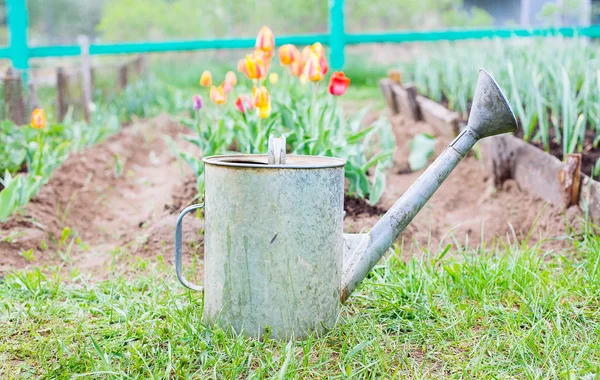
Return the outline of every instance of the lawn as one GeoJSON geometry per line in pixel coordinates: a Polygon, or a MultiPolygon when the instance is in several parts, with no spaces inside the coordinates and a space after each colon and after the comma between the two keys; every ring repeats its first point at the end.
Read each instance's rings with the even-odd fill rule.
{"type": "Polygon", "coordinates": [[[407,263],[400,259],[407,254],[400,245],[369,276],[344,308],[336,327],[324,336],[298,341],[257,340],[229,334],[215,326],[202,324],[202,294],[186,290],[178,283],[167,257],[159,256],[152,260],[138,259],[133,267],[124,268],[121,263],[129,255],[125,249],[114,251],[107,280],[98,280],[80,275],[75,268],[33,268],[8,274],[0,284],[0,375],[5,378],[189,378],[360,378],[403,377],[420,378],[443,377],[492,378],[592,378],[600,365],[600,237],[596,226],[587,225],[581,233],[564,236],[569,242],[568,250],[542,251],[539,244],[533,245],[509,237],[488,247],[415,253],[407,263]]]}

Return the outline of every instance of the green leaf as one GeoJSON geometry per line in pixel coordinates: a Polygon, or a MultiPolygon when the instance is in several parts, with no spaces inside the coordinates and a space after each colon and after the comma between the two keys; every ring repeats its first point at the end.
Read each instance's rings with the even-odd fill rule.
{"type": "Polygon", "coordinates": [[[374,205],[379,201],[385,190],[386,177],[385,174],[385,169],[384,165],[378,164],[376,168],[372,186],[369,195],[369,204],[374,205]]]}
{"type": "Polygon", "coordinates": [[[419,170],[423,168],[427,165],[429,157],[433,154],[436,143],[436,138],[428,134],[417,134],[411,142],[411,151],[409,157],[409,165],[411,170],[415,171],[419,170]]]}

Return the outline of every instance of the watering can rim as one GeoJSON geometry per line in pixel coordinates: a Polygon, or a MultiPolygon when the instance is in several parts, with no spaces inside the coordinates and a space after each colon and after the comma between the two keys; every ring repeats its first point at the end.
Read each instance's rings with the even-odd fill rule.
{"type": "Polygon", "coordinates": [[[342,167],[346,165],[346,160],[333,157],[306,155],[287,155],[287,164],[279,165],[268,164],[268,154],[230,154],[228,155],[215,155],[206,157],[202,159],[205,164],[228,167],[265,169],[320,169],[342,167]]]}
{"type": "Polygon", "coordinates": [[[516,117],[508,100],[508,99],[496,81],[493,77],[486,69],[480,67],[479,72],[481,73],[483,72],[491,81],[493,85],[502,98],[502,102],[511,116],[515,126],[515,132],[518,125],[516,118],[516,117]]]}

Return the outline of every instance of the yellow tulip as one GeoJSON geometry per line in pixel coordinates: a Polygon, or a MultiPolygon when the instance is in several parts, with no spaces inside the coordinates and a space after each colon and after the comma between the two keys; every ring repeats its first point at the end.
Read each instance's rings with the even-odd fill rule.
{"type": "Polygon", "coordinates": [[[262,107],[258,108],[259,117],[262,119],[267,118],[270,114],[271,110],[270,103],[269,105],[262,107]]]}
{"type": "Polygon", "coordinates": [[[208,87],[212,85],[212,75],[210,71],[204,71],[201,76],[200,81],[200,85],[204,87],[208,87]]]}
{"type": "Polygon", "coordinates": [[[45,128],[46,124],[46,115],[44,109],[40,108],[35,108],[32,113],[31,116],[31,126],[35,129],[41,129],[45,128]]]}
{"type": "Polygon", "coordinates": [[[270,74],[269,75],[269,82],[274,85],[278,82],[279,77],[277,73],[272,73],[270,74]]]}
{"type": "Polygon", "coordinates": [[[254,85],[252,92],[252,101],[254,106],[258,108],[266,107],[266,106],[270,105],[270,95],[266,87],[263,86],[259,88],[255,86],[254,85]]]}
{"type": "Polygon", "coordinates": [[[245,59],[242,72],[250,79],[259,79],[263,78],[266,74],[265,63],[262,56],[256,54],[251,55],[247,55],[245,59]]]}

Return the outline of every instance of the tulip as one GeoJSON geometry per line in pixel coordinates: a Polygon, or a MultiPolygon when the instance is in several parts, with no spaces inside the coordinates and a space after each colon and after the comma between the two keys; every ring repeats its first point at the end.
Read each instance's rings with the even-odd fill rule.
{"type": "Polygon", "coordinates": [[[213,103],[218,104],[222,104],[226,103],[227,97],[226,99],[226,94],[224,90],[223,85],[216,87],[213,85],[210,90],[210,98],[213,103]]]}
{"type": "Polygon", "coordinates": [[[323,79],[323,75],[322,70],[320,64],[320,59],[315,53],[311,53],[309,58],[305,65],[304,69],[304,73],[309,80],[313,82],[319,81],[323,79]]]}
{"type": "Polygon", "coordinates": [[[330,94],[336,96],[340,96],[344,94],[348,88],[350,84],[350,79],[345,76],[344,72],[339,72],[337,71],[332,73],[329,83],[328,90],[330,94]]]}
{"type": "Polygon", "coordinates": [[[324,48],[321,43],[317,42],[310,47],[310,51],[317,55],[319,57],[319,61],[322,74],[324,76],[327,74],[328,70],[328,66],[327,59],[326,57],[324,48]]]}
{"type": "Polygon", "coordinates": [[[247,55],[244,62],[243,70],[239,70],[242,72],[250,79],[259,79],[263,78],[266,74],[265,64],[262,56],[258,54],[254,54],[252,55],[247,55]]]}
{"type": "Polygon", "coordinates": [[[263,26],[258,33],[255,45],[255,48],[260,50],[264,53],[267,58],[271,58],[273,54],[275,46],[274,37],[273,33],[267,26],[263,26]]]}
{"type": "Polygon", "coordinates": [[[267,106],[259,108],[258,110],[259,112],[259,117],[262,119],[266,118],[270,115],[271,109],[270,102],[267,106]]]}
{"type": "Polygon", "coordinates": [[[41,129],[45,128],[46,124],[46,115],[44,109],[40,108],[35,108],[32,113],[31,116],[31,126],[35,129],[41,129]]]}
{"type": "Polygon", "coordinates": [[[240,59],[237,64],[237,68],[238,72],[240,72],[246,74],[245,69],[245,59],[240,59]]]}
{"type": "Polygon", "coordinates": [[[295,61],[290,64],[289,68],[291,75],[298,77],[302,75],[304,67],[303,63],[298,61],[295,61]]]}
{"type": "Polygon", "coordinates": [[[311,52],[311,47],[309,46],[305,46],[302,51],[301,54],[301,59],[303,64],[307,64],[306,63],[310,57],[311,52]]]}
{"type": "Polygon", "coordinates": [[[297,61],[301,58],[300,52],[298,50],[293,44],[287,44],[280,47],[278,51],[279,55],[280,62],[282,66],[286,66],[291,64],[297,61]]]}
{"type": "Polygon", "coordinates": [[[204,87],[208,87],[212,85],[212,75],[210,71],[204,71],[201,76],[200,81],[200,85],[204,87]]]}
{"type": "Polygon", "coordinates": [[[254,107],[251,100],[248,96],[244,95],[239,95],[235,102],[236,109],[237,108],[241,113],[245,113],[247,109],[247,111],[252,111],[254,107]]]}
{"type": "Polygon", "coordinates": [[[279,77],[277,73],[273,73],[269,74],[269,82],[273,85],[275,85],[278,81],[279,77]]]}
{"type": "Polygon", "coordinates": [[[203,106],[203,102],[201,96],[197,94],[192,97],[193,108],[195,111],[199,111],[202,107],[203,106]]]}
{"type": "Polygon", "coordinates": [[[310,50],[319,56],[324,55],[324,48],[322,44],[318,42],[315,42],[310,48],[310,50]]]}
{"type": "Polygon", "coordinates": [[[227,72],[225,80],[223,84],[224,90],[226,92],[230,91],[237,83],[237,78],[234,72],[232,71],[228,71],[230,72],[227,72]]]}
{"type": "Polygon", "coordinates": [[[252,92],[252,101],[254,106],[258,108],[261,108],[270,105],[270,95],[267,89],[263,86],[259,88],[255,86],[254,85],[252,92]]]}

